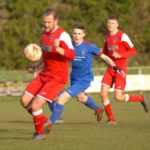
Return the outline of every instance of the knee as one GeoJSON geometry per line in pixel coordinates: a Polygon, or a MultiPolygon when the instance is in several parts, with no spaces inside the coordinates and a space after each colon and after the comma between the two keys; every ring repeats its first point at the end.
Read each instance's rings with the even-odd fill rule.
{"type": "Polygon", "coordinates": [[[28,105],[24,96],[23,95],[20,99],[20,104],[25,108],[27,108],[28,105]]]}
{"type": "Polygon", "coordinates": [[[76,97],[76,98],[78,102],[82,102],[82,99],[80,97],[76,97]]]}
{"type": "Polygon", "coordinates": [[[44,105],[40,103],[42,102],[38,101],[38,98],[34,98],[32,101],[32,103],[30,105],[33,112],[36,111],[40,110],[41,108],[42,110],[42,105],[44,105]]]}
{"type": "Polygon", "coordinates": [[[122,100],[121,96],[119,95],[115,95],[114,97],[116,101],[121,102],[122,100]]]}
{"type": "Polygon", "coordinates": [[[102,99],[106,99],[108,96],[109,95],[105,92],[101,91],[100,94],[100,95],[102,99]]]}
{"type": "Polygon", "coordinates": [[[78,102],[84,103],[85,102],[87,98],[79,95],[79,96],[76,97],[78,102]]]}
{"type": "Polygon", "coordinates": [[[32,101],[32,97],[27,95],[28,94],[22,94],[24,95],[20,98],[20,102],[23,107],[27,109],[28,109],[28,108],[32,101]]]}

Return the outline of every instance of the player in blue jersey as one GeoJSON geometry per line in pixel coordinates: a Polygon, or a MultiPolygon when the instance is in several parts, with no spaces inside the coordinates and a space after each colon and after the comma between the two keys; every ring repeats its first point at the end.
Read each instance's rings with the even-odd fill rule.
{"type": "Polygon", "coordinates": [[[70,75],[71,85],[67,90],[60,94],[58,98],[57,103],[54,109],[50,118],[45,125],[45,133],[49,132],[52,126],[56,121],[63,111],[64,105],[67,101],[73,97],[76,97],[78,101],[82,102],[86,106],[94,110],[95,110],[95,114],[97,115],[97,121],[101,121],[103,111],[104,111],[103,107],[99,107],[94,101],[91,97],[87,96],[84,91],[89,87],[91,82],[94,78],[92,70],[93,59],[93,55],[97,55],[118,72],[120,73],[122,72],[108,56],[104,55],[100,49],[95,45],[91,43],[84,40],[85,34],[85,30],[83,25],[81,24],[76,24],[73,29],[73,45],[75,52],[75,58],[72,62],[72,70],[70,75]]]}

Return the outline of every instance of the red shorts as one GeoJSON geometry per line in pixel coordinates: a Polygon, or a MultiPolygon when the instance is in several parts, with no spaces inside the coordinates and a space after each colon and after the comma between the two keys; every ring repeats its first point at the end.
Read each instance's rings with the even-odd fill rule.
{"type": "Polygon", "coordinates": [[[34,96],[38,96],[37,95],[48,101],[52,102],[55,98],[63,89],[65,85],[65,84],[60,82],[48,77],[46,77],[42,75],[39,75],[33,79],[27,86],[26,88],[26,92],[27,92],[32,95],[34,96]]]}
{"type": "Polygon", "coordinates": [[[111,87],[113,86],[114,83],[114,88],[120,90],[124,90],[126,85],[126,77],[124,77],[120,74],[118,73],[114,70],[109,68],[110,69],[107,69],[105,73],[101,82],[103,84],[105,84],[111,87]]]}

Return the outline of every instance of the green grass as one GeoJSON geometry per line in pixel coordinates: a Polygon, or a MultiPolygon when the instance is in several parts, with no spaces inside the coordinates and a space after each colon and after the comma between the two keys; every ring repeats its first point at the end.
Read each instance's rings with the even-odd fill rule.
{"type": "MultiPolygon", "coordinates": [[[[27,70],[1,70],[0,68],[0,76],[1,74],[0,82],[3,81],[21,81],[19,80],[23,81],[26,80],[24,81],[29,81],[33,78],[34,74],[28,73],[27,70]]],[[[132,68],[128,68],[128,72],[126,73],[131,74],[140,74],[138,73],[146,74],[150,74],[150,67],[130,67],[132,68]]],[[[94,75],[103,75],[106,69],[106,68],[99,67],[95,67],[95,69],[93,66],[93,69],[94,75]]]]}
{"type": "Polygon", "coordinates": [[[0,70],[0,74],[1,76],[0,81],[21,81],[19,80],[24,81],[28,81],[32,79],[33,78],[33,74],[27,72],[27,70],[9,70],[11,71],[7,70],[0,70]]]}
{"type": "MultiPolygon", "coordinates": [[[[0,122],[0,150],[57,150],[150,150],[150,114],[145,113],[142,107],[139,103],[118,103],[113,100],[111,101],[113,109],[117,119],[117,126],[105,125],[106,117],[104,113],[103,117],[101,122],[97,123],[96,118],[93,114],[94,112],[83,105],[79,103],[77,103],[74,99],[68,102],[65,106],[64,112],[63,114],[65,121],[63,124],[56,124],[53,128],[52,132],[46,136],[46,141],[34,142],[31,139],[34,131],[34,127],[32,123],[32,118],[20,105],[19,101],[19,97],[0,97],[0,115],[1,113],[0,122]]],[[[100,102],[98,93],[90,95],[98,102],[100,102]]],[[[47,106],[45,106],[44,111],[47,116],[49,116],[49,111],[47,106]]]]}

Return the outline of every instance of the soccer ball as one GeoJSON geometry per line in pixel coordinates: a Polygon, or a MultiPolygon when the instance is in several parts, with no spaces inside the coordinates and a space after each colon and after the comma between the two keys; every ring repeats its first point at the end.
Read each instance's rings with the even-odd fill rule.
{"type": "Polygon", "coordinates": [[[40,46],[39,46],[36,44],[28,44],[24,49],[24,53],[26,58],[31,61],[37,61],[41,58],[42,54],[42,50],[41,50],[40,46]]]}

